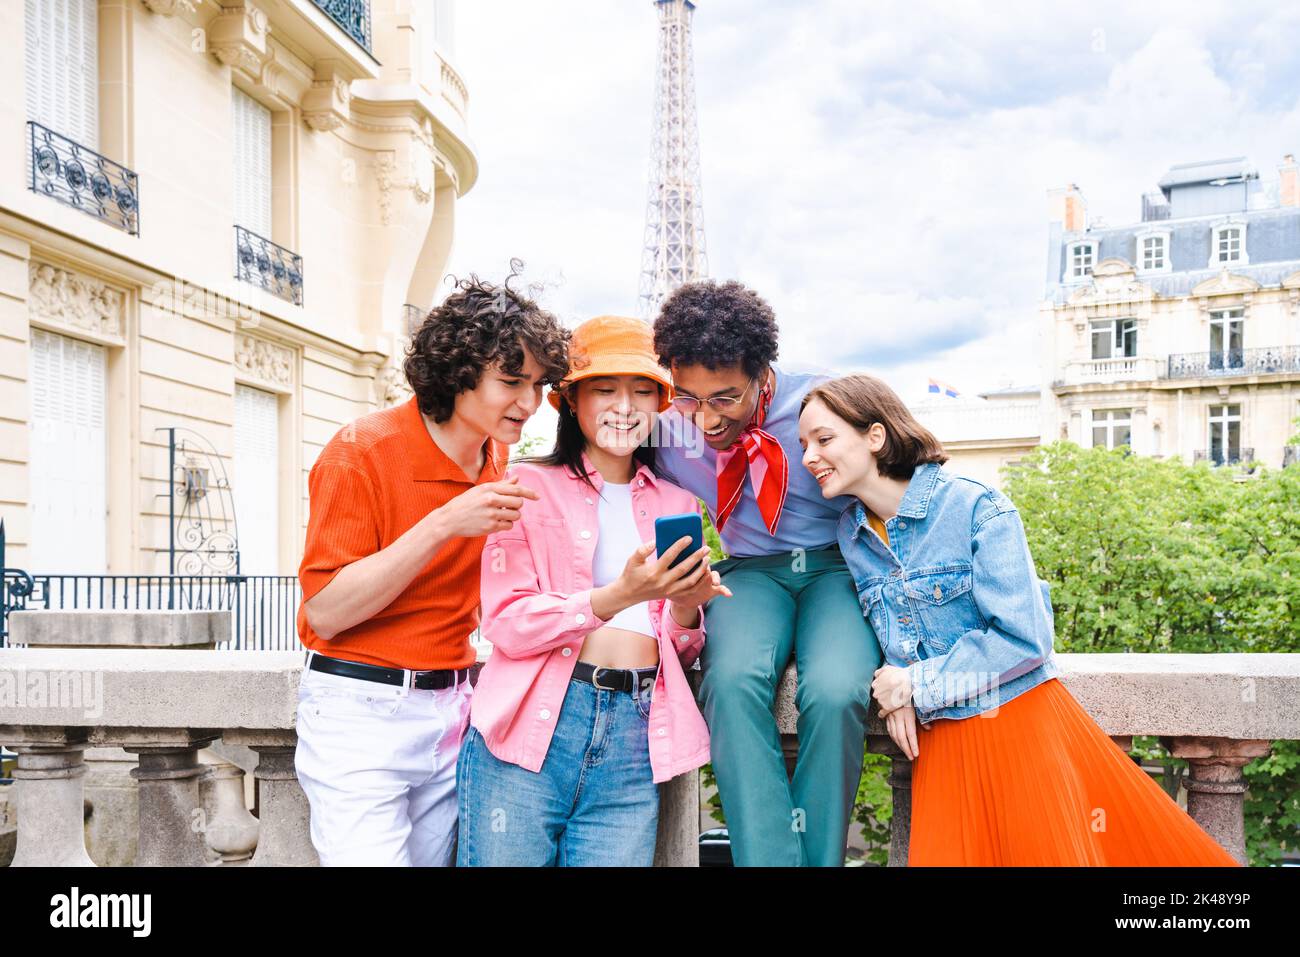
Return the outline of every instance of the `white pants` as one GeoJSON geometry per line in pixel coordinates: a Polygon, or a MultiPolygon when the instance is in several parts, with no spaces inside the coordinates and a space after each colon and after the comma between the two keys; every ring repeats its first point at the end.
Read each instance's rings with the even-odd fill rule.
{"type": "Polygon", "coordinates": [[[295,764],[298,778],[310,803],[310,836],[323,866],[448,866],[452,863],[457,822],[456,767],[461,741],[468,724],[472,689],[468,682],[438,691],[411,689],[304,669],[299,688],[295,764]]]}

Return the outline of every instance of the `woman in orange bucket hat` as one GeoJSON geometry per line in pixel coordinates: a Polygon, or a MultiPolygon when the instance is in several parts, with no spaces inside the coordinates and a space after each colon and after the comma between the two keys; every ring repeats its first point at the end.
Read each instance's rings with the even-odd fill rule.
{"type": "Polygon", "coordinates": [[[579,325],[570,344],[570,373],[548,398],[560,413],[554,450],[519,463],[509,473],[540,493],[539,501],[526,501],[513,528],[490,536],[484,549],[481,582],[483,633],[494,649],[475,686],[469,731],[458,764],[460,865],[649,865],[653,860],[658,818],[658,784],[708,762],[708,731],[685,676],[704,644],[702,605],[729,593],[709,566],[707,546],[670,568],[691,540],[684,537],[660,557],[654,556],[654,518],[700,510],[692,495],[653,474],[650,437],[659,413],[668,407],[672,384],[654,354],[650,327],[635,319],[604,315],[579,325]]]}

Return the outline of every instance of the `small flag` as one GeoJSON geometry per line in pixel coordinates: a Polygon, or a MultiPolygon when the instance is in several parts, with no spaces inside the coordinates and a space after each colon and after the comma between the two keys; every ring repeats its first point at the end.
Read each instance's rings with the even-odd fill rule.
{"type": "Polygon", "coordinates": [[[928,380],[928,393],[935,394],[943,394],[949,397],[958,397],[959,393],[955,388],[948,384],[930,377],[928,380]]]}

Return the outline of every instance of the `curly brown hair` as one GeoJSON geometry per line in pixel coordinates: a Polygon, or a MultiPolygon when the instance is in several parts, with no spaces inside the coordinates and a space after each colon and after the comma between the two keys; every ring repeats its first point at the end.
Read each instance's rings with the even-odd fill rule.
{"type": "Polygon", "coordinates": [[[682,285],[664,301],[654,325],[654,348],[664,366],[702,365],[711,370],[738,363],[750,377],[758,377],[778,355],[778,330],[773,310],[755,291],[736,281],[699,280],[682,285]]]}
{"type": "Polygon", "coordinates": [[[404,373],[422,412],[442,424],[452,415],[457,395],[476,388],[485,372],[498,361],[504,374],[516,376],[522,374],[525,347],[544,369],[543,384],[555,385],[568,374],[570,334],[552,314],[542,309],[535,301],[510,288],[510,279],[517,275],[517,269],[500,285],[482,281],[476,276],[454,281],[455,291],[431,311],[413,335],[404,362],[404,373]]]}

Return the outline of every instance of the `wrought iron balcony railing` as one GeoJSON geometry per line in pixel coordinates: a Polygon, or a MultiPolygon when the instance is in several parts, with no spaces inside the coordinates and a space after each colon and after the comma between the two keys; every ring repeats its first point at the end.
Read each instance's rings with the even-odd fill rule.
{"type": "Polygon", "coordinates": [[[236,247],[236,278],[260,287],[279,297],[298,305],[303,304],[303,266],[302,257],[241,226],[235,225],[236,247]]]}
{"type": "Polygon", "coordinates": [[[1239,349],[1183,354],[1173,354],[1168,357],[1167,378],[1191,378],[1282,373],[1292,372],[1300,374],[1300,348],[1291,345],[1250,349],[1239,349]]]}
{"type": "Polygon", "coordinates": [[[1254,462],[1254,448],[1240,448],[1238,449],[1198,450],[1194,451],[1194,462],[1208,461],[1217,466],[1232,465],[1254,462]]]}
{"type": "Polygon", "coordinates": [[[316,6],[324,12],[342,29],[368,52],[371,52],[371,27],[370,0],[313,0],[316,6]]]}
{"type": "Polygon", "coordinates": [[[123,166],[34,121],[28,121],[30,152],[30,189],[91,215],[132,235],[139,235],[139,195],[137,174],[123,166]]]}

